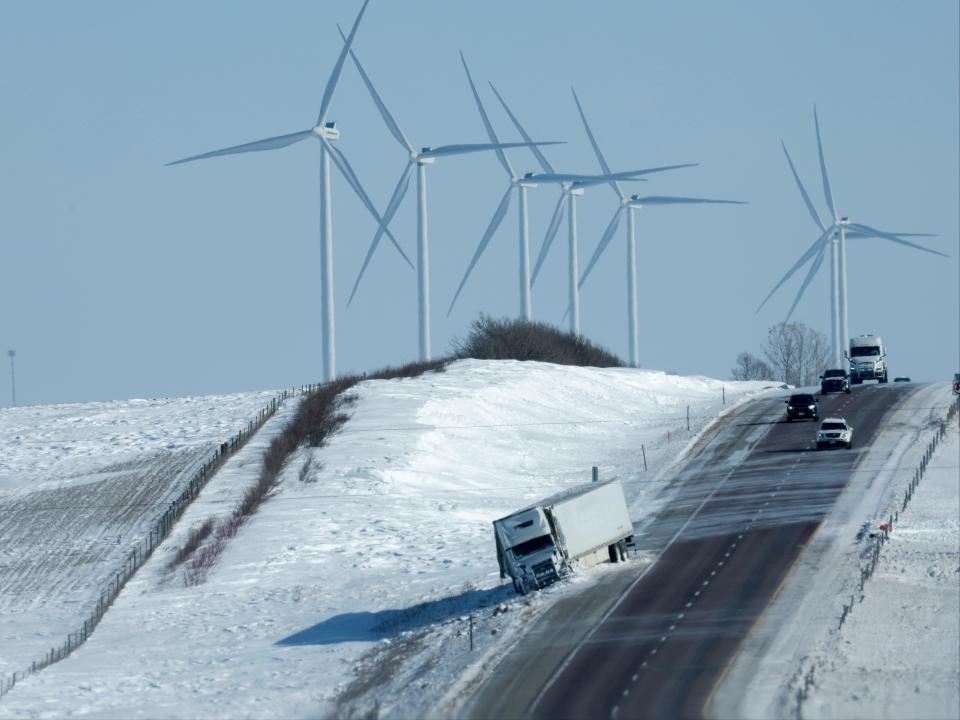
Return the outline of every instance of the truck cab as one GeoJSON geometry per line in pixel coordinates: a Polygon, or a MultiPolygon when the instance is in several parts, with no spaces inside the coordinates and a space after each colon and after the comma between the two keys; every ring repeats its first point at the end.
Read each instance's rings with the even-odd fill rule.
{"type": "Polygon", "coordinates": [[[538,589],[556,582],[562,574],[562,558],[554,542],[555,533],[543,509],[539,507],[532,507],[494,523],[501,577],[512,576],[515,589],[522,594],[532,589],[538,589]]]}
{"type": "Polygon", "coordinates": [[[850,366],[850,383],[856,385],[868,379],[876,380],[880,383],[886,383],[888,378],[887,373],[887,367],[885,363],[886,353],[882,340],[879,336],[867,334],[850,339],[850,350],[847,356],[850,366]]]}

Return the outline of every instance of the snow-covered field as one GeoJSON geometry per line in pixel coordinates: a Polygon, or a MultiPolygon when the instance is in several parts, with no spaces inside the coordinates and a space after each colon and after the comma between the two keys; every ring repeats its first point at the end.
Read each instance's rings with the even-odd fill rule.
{"type": "Polygon", "coordinates": [[[131,550],[215,448],[245,426],[272,398],[274,393],[251,393],[227,396],[19,407],[0,410],[0,679],[23,670],[54,646],[58,646],[90,615],[101,593],[131,550]]]}
{"type": "Polygon", "coordinates": [[[717,717],[892,718],[960,718],[960,434],[956,416],[907,507],[898,516],[888,542],[883,545],[875,574],[860,588],[860,568],[865,566],[873,544],[868,535],[902,508],[903,494],[954,397],[947,384],[921,386],[887,421],[828,518],[824,522],[781,593],[750,636],[714,700],[713,711],[717,717]],[[844,604],[852,604],[853,608],[840,626],[844,604]]]}
{"type": "Polygon", "coordinates": [[[490,522],[538,497],[590,480],[590,465],[599,465],[601,477],[624,480],[637,516],[661,486],[657,472],[688,445],[695,433],[744,396],[763,392],[770,383],[734,383],[641,370],[570,368],[537,363],[460,361],[445,371],[411,380],[367,381],[358,386],[350,420],[325,448],[300,450],[284,471],[279,488],[232,541],[204,585],[188,587],[165,565],[193,527],[230,511],[256,475],[262,453],[295,408],[290,402],[210,482],[153,557],[128,584],[89,641],[69,658],[22,682],[0,702],[2,714],[16,717],[84,715],[103,717],[292,717],[347,713],[354,698],[370,700],[370,687],[417,675],[405,685],[410,696],[394,709],[402,715],[437,700],[444,686],[420,687],[427,672],[451,682],[509,634],[501,631],[552,598],[549,593],[528,604],[514,602],[512,587],[500,583],[490,522]],[[469,653],[466,615],[477,612],[475,652],[469,653]],[[509,599],[511,612],[493,617],[493,607],[509,599]],[[376,653],[374,673],[362,663],[376,653]],[[686,405],[690,404],[691,430],[686,432],[686,405]],[[648,470],[644,472],[641,445],[646,451],[648,470]]]}

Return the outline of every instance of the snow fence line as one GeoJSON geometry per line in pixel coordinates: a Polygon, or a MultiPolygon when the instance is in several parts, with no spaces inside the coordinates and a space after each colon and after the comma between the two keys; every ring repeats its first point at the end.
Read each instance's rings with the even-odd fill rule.
{"type": "MultiPolygon", "coordinates": [[[[951,403],[946,415],[930,440],[913,475],[904,493],[902,503],[897,499],[893,504],[893,510],[889,517],[888,522],[880,525],[877,533],[871,533],[872,545],[863,555],[870,555],[865,565],[860,568],[859,591],[859,599],[854,595],[850,596],[849,604],[844,603],[837,627],[837,631],[842,627],[856,604],[862,603],[865,597],[864,590],[867,581],[874,575],[880,560],[881,550],[888,540],[895,523],[899,521],[899,513],[905,511],[913,497],[920,482],[923,478],[936,450],[947,432],[947,428],[960,411],[960,396],[951,403]]],[[[810,689],[814,684],[814,676],[815,666],[811,666],[803,678],[803,685],[797,688],[795,700],[795,717],[802,717],[802,706],[809,694],[810,689]]],[[[865,527],[861,532],[867,532],[865,527]]]]}
{"type": "Polygon", "coordinates": [[[245,428],[219,446],[197,472],[177,498],[171,502],[144,539],[135,545],[128,555],[122,567],[102,592],[92,613],[75,632],[70,633],[61,645],[52,648],[27,668],[0,679],[0,697],[11,691],[17,682],[67,657],[88,639],[126,583],[151,556],[155,548],[163,542],[175,523],[223,463],[236,452],[270,419],[285,400],[294,397],[301,397],[319,388],[320,384],[305,385],[280,392],[258,414],[255,420],[250,420],[245,428]]]}

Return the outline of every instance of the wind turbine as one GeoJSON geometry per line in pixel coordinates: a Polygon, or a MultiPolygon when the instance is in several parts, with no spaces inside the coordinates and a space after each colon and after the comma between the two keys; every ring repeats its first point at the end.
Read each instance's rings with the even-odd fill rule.
{"type": "Polygon", "coordinates": [[[783,140],[781,144],[788,163],[808,211],[822,233],[770,292],[757,309],[757,313],[770,298],[799,268],[812,259],[811,265],[786,317],[788,321],[803,294],[822,264],[828,245],[831,253],[831,327],[834,367],[842,367],[843,343],[849,339],[847,300],[846,259],[846,241],[847,237],[884,239],[943,257],[947,255],[903,239],[905,237],[931,237],[928,233],[885,232],[863,224],[850,222],[846,216],[840,216],[835,205],[825,165],[816,107],[814,107],[814,117],[820,167],[825,200],[832,217],[832,222],[828,228],[822,222],[799,177],[783,140]]]}
{"type": "MultiPolygon", "coordinates": [[[[333,282],[333,258],[330,177],[330,162],[331,158],[380,227],[384,227],[383,221],[343,153],[332,145],[330,141],[339,139],[340,133],[335,123],[326,121],[331,99],[340,76],[345,59],[355,36],[363,15],[370,0],[364,0],[327,83],[322,97],[320,109],[315,125],[308,129],[209,152],[175,161],[166,165],[174,165],[218,156],[279,149],[313,137],[321,142],[320,204],[321,208],[321,319],[323,350],[323,376],[326,383],[336,378],[335,357],[333,282]]],[[[411,268],[412,264],[391,233],[387,232],[392,243],[411,268]]]]}
{"type": "MultiPolygon", "coordinates": [[[[637,281],[636,268],[636,240],[634,211],[646,206],[700,204],[746,204],[740,201],[668,196],[642,196],[634,195],[628,198],[616,182],[611,182],[610,185],[620,201],[605,231],[579,281],[580,288],[608,246],[619,225],[621,214],[627,212],[626,238],[627,244],[626,266],[627,270],[627,305],[629,360],[630,366],[639,367],[638,320],[637,281]]],[[[602,169],[607,172],[608,165],[590,127],[575,91],[574,96],[581,119],[593,150],[602,169]]]]}
{"type": "MultiPolygon", "coordinates": [[[[612,174],[609,167],[600,153],[601,165],[604,175],[596,176],[603,179],[586,182],[575,182],[562,185],[562,192],[554,211],[534,270],[533,281],[537,277],[559,226],[564,205],[568,205],[568,293],[569,303],[567,311],[570,318],[570,328],[573,333],[580,335],[580,287],[583,281],[579,279],[576,217],[576,198],[583,195],[585,187],[608,182],[619,195],[624,196],[616,181],[626,179],[612,174]]],[[[682,164],[658,167],[632,173],[633,176],[695,166],[695,162],[682,164]]],[[[588,126],[575,90],[571,88],[576,105],[587,128],[587,132],[595,151],[600,152],[588,126]]]]}
{"type": "Polygon", "coordinates": [[[421,361],[431,360],[430,326],[429,263],[428,224],[426,190],[426,167],[440,157],[488,151],[500,152],[504,149],[542,145],[563,144],[555,141],[537,142],[466,144],[456,144],[437,147],[424,147],[417,151],[401,130],[367,75],[354,52],[350,49],[350,54],[364,82],[388,129],[401,146],[409,153],[409,159],[396,185],[383,215],[383,220],[372,241],[350,295],[352,300],[375,250],[404,197],[409,185],[410,176],[416,167],[417,173],[417,205],[418,249],[417,255],[418,297],[419,355],[421,361]]]}
{"type": "MultiPolygon", "coordinates": [[[[505,216],[508,209],[512,193],[516,188],[519,198],[519,263],[520,317],[528,322],[532,318],[531,306],[527,204],[527,189],[538,184],[561,184],[580,183],[581,187],[611,181],[641,179],[636,176],[673,168],[654,168],[611,174],[608,167],[605,175],[560,174],[555,171],[533,142],[492,85],[494,91],[526,142],[531,143],[531,149],[546,171],[540,174],[528,173],[521,177],[517,175],[503,152],[498,149],[497,156],[509,179],[509,184],[468,266],[447,312],[448,317],[473,270],[505,216]]],[[[498,144],[499,140],[490,122],[462,53],[461,60],[480,115],[491,143],[498,144]]]]}

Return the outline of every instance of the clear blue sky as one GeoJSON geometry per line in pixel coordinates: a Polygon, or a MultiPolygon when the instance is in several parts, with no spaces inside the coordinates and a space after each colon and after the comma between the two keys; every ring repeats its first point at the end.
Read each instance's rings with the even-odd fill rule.
{"type": "MultiPolygon", "coordinates": [[[[950,255],[946,260],[876,240],[849,241],[850,330],[884,334],[892,373],[920,380],[948,379],[960,367],[959,4],[953,0],[783,3],[757,2],[399,2],[372,0],[354,47],[404,131],[416,146],[486,140],[456,52],[463,49],[502,139],[518,140],[485,83],[492,80],[533,135],[569,142],[547,153],[559,170],[597,171],[569,92],[575,85],[601,146],[615,170],[694,161],[701,165],[635,185],[636,192],[744,199],[747,207],[652,208],[638,214],[641,365],[724,378],[741,350],[758,351],[768,326],[782,320],[800,280],[799,275],[756,316],[758,302],[817,235],[779,148],[783,137],[822,217],[828,216],[818,173],[812,109],[817,103],[831,183],[841,213],[883,229],[938,233],[927,244],[950,255]]],[[[361,2],[248,3],[7,2],[0,7],[0,346],[4,367],[0,406],[11,403],[6,349],[16,348],[19,404],[241,391],[311,382],[321,377],[317,143],[166,168],[176,158],[310,127],[341,43],[334,22],[350,25],[361,2]]],[[[446,307],[507,182],[493,155],[442,159],[429,168],[434,354],[442,354],[480,312],[513,317],[518,307],[516,207],[508,215],[449,319],[446,307]]],[[[334,169],[334,218],[338,371],[363,370],[416,358],[416,276],[385,246],[378,254],[355,302],[347,309],[346,299],[375,227],[334,169]]],[[[381,209],[407,160],[376,112],[355,70],[347,65],[329,114],[343,131],[340,145],[381,209]]],[[[623,228],[583,291],[583,334],[627,357],[623,228]]],[[[565,233],[563,229],[533,293],[534,318],[559,324],[565,305],[565,233]]],[[[598,187],[578,203],[581,261],[588,259],[617,203],[609,187],[598,187]]],[[[827,265],[799,307],[796,318],[829,333],[827,265]]],[[[536,254],[557,195],[554,187],[531,190],[530,227],[536,254]]],[[[409,254],[416,252],[413,192],[391,227],[409,254]]],[[[518,170],[537,170],[529,152],[510,155],[518,170]]]]}

